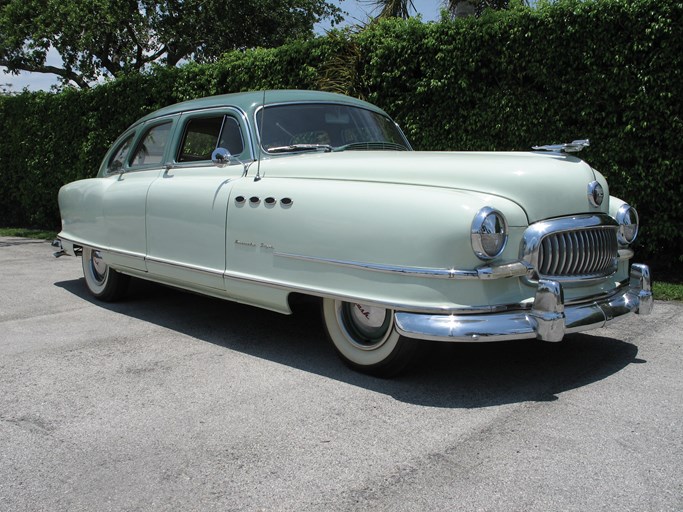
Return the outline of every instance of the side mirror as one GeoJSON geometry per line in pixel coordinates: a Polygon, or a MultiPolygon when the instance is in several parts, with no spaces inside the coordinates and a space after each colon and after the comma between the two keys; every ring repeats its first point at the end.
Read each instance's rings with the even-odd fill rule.
{"type": "Polygon", "coordinates": [[[222,147],[218,147],[212,152],[211,159],[214,164],[220,167],[225,166],[223,165],[228,165],[234,161],[234,158],[228,150],[222,147]]]}
{"type": "Polygon", "coordinates": [[[111,162],[106,171],[108,175],[109,174],[122,173],[123,171],[123,165],[122,161],[118,160],[115,160],[111,162]]]}

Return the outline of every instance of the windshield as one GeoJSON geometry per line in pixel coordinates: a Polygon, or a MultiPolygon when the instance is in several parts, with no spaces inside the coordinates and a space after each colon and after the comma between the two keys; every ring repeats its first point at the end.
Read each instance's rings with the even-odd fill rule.
{"type": "Polygon", "coordinates": [[[392,120],[385,116],[367,109],[339,104],[290,104],[268,106],[257,113],[257,126],[260,131],[263,148],[270,153],[279,153],[291,151],[321,150],[328,151],[355,150],[409,150],[410,146],[400,130],[392,120]],[[260,126],[263,118],[264,124],[260,126]]]}

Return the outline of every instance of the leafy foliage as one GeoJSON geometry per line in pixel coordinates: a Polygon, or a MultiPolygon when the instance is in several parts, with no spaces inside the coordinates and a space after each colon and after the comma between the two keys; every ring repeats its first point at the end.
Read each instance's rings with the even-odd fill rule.
{"type": "Polygon", "coordinates": [[[683,136],[683,119],[679,90],[683,77],[683,4],[675,0],[611,0],[589,1],[563,0],[557,3],[500,11],[487,11],[483,16],[424,24],[418,19],[389,19],[376,23],[359,33],[337,31],[324,38],[293,42],[281,47],[230,52],[212,65],[194,63],[178,68],[156,67],[152,73],[126,77],[87,91],[0,97],[0,180],[3,184],[0,205],[0,224],[51,227],[58,223],[56,192],[61,184],[94,174],[107,147],[124,128],[141,116],[164,105],[205,95],[268,88],[329,89],[364,98],[384,108],[398,121],[418,150],[527,150],[533,145],[590,138],[593,144],[580,155],[609,179],[612,193],[635,205],[641,216],[641,253],[666,263],[683,262],[683,162],[679,146],[683,136]]]}
{"type": "Polygon", "coordinates": [[[142,70],[152,62],[172,67],[185,58],[199,62],[213,62],[226,51],[254,47],[273,47],[300,38],[312,37],[314,24],[319,20],[329,18],[334,22],[340,20],[341,10],[323,0],[1,0],[0,5],[0,63],[12,72],[22,70],[57,74],[64,83],[73,82],[83,88],[103,76],[118,76],[142,70]],[[55,49],[63,61],[63,68],[46,64],[49,49],[55,49]]]}
{"type": "Polygon", "coordinates": [[[416,148],[443,150],[526,150],[532,145],[590,138],[594,145],[580,155],[609,178],[611,193],[625,199],[639,210],[643,223],[640,239],[646,254],[670,261],[683,262],[683,199],[682,160],[677,141],[683,140],[683,120],[679,89],[683,67],[682,3],[674,1],[655,2],[650,0],[581,2],[570,0],[528,9],[487,12],[479,19],[469,18],[426,25],[416,20],[388,20],[358,35],[354,40],[362,59],[354,65],[364,82],[353,92],[387,109],[403,127],[416,148]]]}

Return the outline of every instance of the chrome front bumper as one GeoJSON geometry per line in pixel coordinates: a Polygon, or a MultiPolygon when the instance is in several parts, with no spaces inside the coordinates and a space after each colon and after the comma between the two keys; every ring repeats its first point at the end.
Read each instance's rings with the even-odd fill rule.
{"type": "Polygon", "coordinates": [[[629,285],[609,297],[588,303],[565,306],[561,283],[540,279],[531,310],[503,313],[494,313],[471,315],[448,315],[407,313],[399,312],[395,314],[396,329],[403,336],[420,339],[453,342],[496,341],[530,338],[553,342],[562,340],[565,334],[584,331],[602,327],[622,316],[632,313],[646,315],[651,312],[653,303],[649,266],[640,264],[632,264],[629,285]]]}

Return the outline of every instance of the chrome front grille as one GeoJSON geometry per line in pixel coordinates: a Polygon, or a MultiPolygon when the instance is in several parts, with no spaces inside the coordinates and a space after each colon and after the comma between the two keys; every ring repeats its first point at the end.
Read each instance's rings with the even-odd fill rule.
{"type": "Polygon", "coordinates": [[[547,278],[564,281],[582,280],[610,275],[616,271],[618,257],[617,224],[611,217],[605,215],[581,216],[544,221],[531,226],[525,231],[521,257],[533,266],[539,278],[547,278]]]}
{"type": "Polygon", "coordinates": [[[538,273],[544,276],[581,276],[589,274],[602,274],[613,272],[617,250],[616,230],[611,228],[600,228],[596,229],[557,233],[549,235],[543,238],[538,264],[538,273]]]}

